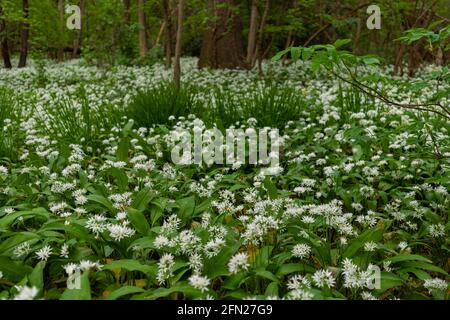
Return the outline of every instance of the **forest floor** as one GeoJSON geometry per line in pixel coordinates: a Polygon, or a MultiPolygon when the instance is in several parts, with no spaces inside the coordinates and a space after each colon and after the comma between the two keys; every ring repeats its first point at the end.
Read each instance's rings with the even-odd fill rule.
{"type": "MultiPolygon", "coordinates": [[[[0,71],[0,298],[91,299],[207,299],[445,299],[449,298],[450,228],[450,122],[437,116],[388,106],[322,74],[313,76],[307,63],[300,62],[284,67],[279,64],[265,64],[265,77],[261,79],[257,72],[197,70],[195,59],[187,58],[183,60],[183,89],[177,93],[169,82],[172,73],[159,64],[149,67],[116,67],[104,70],[77,61],[64,64],[38,63],[22,70],[0,71]],[[184,133],[195,133],[215,126],[255,132],[263,128],[278,130],[279,135],[270,143],[279,147],[279,164],[269,168],[236,160],[226,164],[183,164],[174,162],[172,152],[184,133]]],[[[391,68],[379,68],[380,82],[372,83],[396,101],[420,100],[433,92],[411,93],[402,84],[414,82],[406,76],[384,81],[391,68]]],[[[418,74],[417,79],[434,71],[434,67],[427,67],[418,74]]]]}

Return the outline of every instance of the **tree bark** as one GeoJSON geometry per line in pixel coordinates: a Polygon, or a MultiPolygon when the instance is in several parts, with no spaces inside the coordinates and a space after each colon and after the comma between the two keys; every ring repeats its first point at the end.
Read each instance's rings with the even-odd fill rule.
{"type": "Polygon", "coordinates": [[[180,88],[181,78],[181,65],[182,41],[183,24],[184,16],[184,0],[179,0],[178,7],[178,18],[177,25],[178,23],[176,42],[175,56],[174,77],[174,82],[178,90],[180,88]]]}
{"type": "Polygon", "coordinates": [[[172,64],[172,52],[173,38],[172,11],[170,1],[171,0],[163,0],[163,11],[165,23],[164,34],[164,42],[165,60],[165,64],[166,70],[170,68],[172,64]]]}
{"type": "Polygon", "coordinates": [[[60,38],[59,40],[57,57],[59,62],[62,62],[64,59],[64,27],[65,29],[64,22],[64,17],[65,11],[64,4],[64,0],[58,0],[58,8],[60,24],[60,35],[59,33],[60,38]]]}
{"type": "Polygon", "coordinates": [[[83,23],[84,19],[85,11],[85,0],[80,0],[79,2],[81,18],[81,28],[77,33],[74,40],[73,45],[72,59],[73,58],[75,58],[80,55],[81,51],[82,41],[82,36],[84,29],[83,23]]]}
{"type": "Polygon", "coordinates": [[[249,65],[253,64],[252,63],[252,59],[254,55],[256,47],[257,30],[258,28],[257,24],[258,20],[258,16],[259,14],[258,9],[257,0],[252,0],[251,7],[250,27],[249,31],[247,49],[247,56],[246,60],[249,65]]]}
{"type": "Polygon", "coordinates": [[[211,19],[204,33],[199,63],[200,68],[208,67],[212,68],[241,69],[247,69],[248,67],[244,51],[244,41],[242,37],[242,21],[240,17],[232,8],[235,4],[235,0],[209,0],[208,5],[211,19]]]}
{"type": "Polygon", "coordinates": [[[257,42],[257,47],[255,55],[253,61],[253,65],[255,62],[257,58],[258,60],[258,67],[259,73],[262,77],[263,73],[262,64],[263,54],[262,49],[264,34],[264,30],[266,22],[270,7],[270,0],[266,0],[263,16],[261,20],[259,31],[259,34],[257,42]]]}
{"type": "Polygon", "coordinates": [[[138,9],[139,31],[139,38],[140,54],[141,58],[143,58],[147,55],[148,49],[147,37],[146,26],[146,18],[144,10],[145,0],[138,0],[138,9]]]}
{"type": "Polygon", "coordinates": [[[1,54],[3,58],[4,66],[7,70],[12,68],[12,66],[10,58],[8,42],[6,28],[6,24],[5,20],[1,19],[2,16],[4,16],[3,10],[0,6],[0,28],[1,48],[1,54]]]}
{"type": "Polygon", "coordinates": [[[131,4],[130,0],[123,0],[124,14],[123,12],[124,24],[127,26],[129,26],[130,22],[130,8],[131,4]]]}
{"type": "Polygon", "coordinates": [[[19,68],[23,68],[26,66],[28,53],[29,29],[28,16],[29,18],[29,2],[28,0],[24,0],[22,1],[23,9],[23,15],[24,21],[22,22],[21,39],[21,46],[19,62],[18,66],[19,68]]]}

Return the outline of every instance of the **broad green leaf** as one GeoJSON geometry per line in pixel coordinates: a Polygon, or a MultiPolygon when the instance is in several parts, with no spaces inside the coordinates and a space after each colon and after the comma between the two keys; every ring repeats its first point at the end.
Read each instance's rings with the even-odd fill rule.
{"type": "Polygon", "coordinates": [[[31,273],[28,277],[29,283],[30,286],[35,287],[39,290],[39,296],[43,296],[44,286],[44,278],[43,273],[46,263],[45,261],[40,261],[35,267],[31,273]]]}
{"type": "Polygon", "coordinates": [[[29,266],[23,263],[14,261],[8,257],[4,256],[0,256],[0,270],[3,274],[4,278],[8,279],[12,281],[17,282],[21,281],[26,275],[31,273],[33,269],[29,266]]]}
{"type": "Polygon", "coordinates": [[[141,288],[133,286],[125,286],[111,292],[107,299],[108,300],[117,300],[117,299],[130,294],[140,293],[145,292],[145,290],[141,288]]]}
{"type": "Polygon", "coordinates": [[[136,260],[130,260],[132,259],[126,260],[116,260],[109,264],[104,265],[101,270],[125,269],[123,270],[132,271],[139,271],[146,274],[151,272],[155,270],[149,265],[145,265],[136,260]]]}
{"type": "Polygon", "coordinates": [[[150,226],[148,222],[143,213],[133,208],[128,208],[127,210],[128,214],[127,215],[129,219],[134,227],[138,232],[141,235],[148,235],[150,232],[150,226]]]}

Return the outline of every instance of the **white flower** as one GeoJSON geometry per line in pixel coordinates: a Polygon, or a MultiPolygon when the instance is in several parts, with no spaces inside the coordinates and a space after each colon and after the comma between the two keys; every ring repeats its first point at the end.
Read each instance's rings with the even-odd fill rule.
{"type": "Polygon", "coordinates": [[[15,212],[16,210],[13,208],[5,208],[4,211],[4,213],[8,215],[9,214],[11,214],[15,212]]]}
{"type": "Polygon", "coordinates": [[[19,293],[14,297],[14,300],[33,300],[37,295],[39,291],[36,287],[32,286],[34,287],[22,286],[24,287],[16,287],[19,289],[19,293]]]}
{"type": "Polygon", "coordinates": [[[194,274],[189,278],[189,282],[193,287],[202,291],[203,292],[210,290],[208,288],[208,287],[210,284],[210,279],[207,279],[209,278],[194,274]]]}
{"type": "Polygon", "coordinates": [[[171,254],[166,253],[162,256],[161,257],[158,264],[158,271],[156,279],[160,285],[164,284],[167,279],[171,277],[172,273],[172,270],[171,270],[175,263],[174,260],[174,256],[171,254]]]}
{"type": "Polygon", "coordinates": [[[67,274],[69,276],[70,276],[76,272],[80,268],[74,263],[70,263],[65,265],[64,264],[63,268],[67,274]]]}
{"type": "Polygon", "coordinates": [[[369,292],[365,291],[361,293],[361,296],[363,300],[379,300],[369,292]]]}
{"type": "Polygon", "coordinates": [[[368,252],[373,252],[377,248],[377,244],[374,242],[366,242],[364,245],[364,250],[368,252]]]}
{"type": "Polygon", "coordinates": [[[235,274],[241,271],[247,271],[250,265],[248,262],[248,257],[246,253],[236,253],[230,260],[228,264],[228,268],[230,272],[230,273],[235,274]]]}
{"type": "Polygon", "coordinates": [[[401,250],[406,250],[408,247],[408,243],[404,241],[401,241],[398,245],[398,246],[400,249],[401,250]]]}
{"type": "Polygon", "coordinates": [[[314,283],[316,286],[321,288],[325,286],[332,287],[334,286],[335,282],[335,280],[331,272],[332,271],[322,269],[321,270],[317,270],[313,275],[312,279],[314,283]]]}
{"type": "Polygon", "coordinates": [[[47,245],[45,246],[36,252],[36,256],[37,256],[39,260],[46,261],[50,257],[52,253],[52,248],[49,246],[47,245]]]}
{"type": "Polygon", "coordinates": [[[8,169],[4,166],[0,166],[0,174],[7,174],[8,173],[8,169]]]}
{"type": "Polygon", "coordinates": [[[312,300],[314,296],[313,295],[311,292],[301,289],[295,289],[297,290],[290,291],[287,298],[293,300],[312,300]]]}
{"type": "Polygon", "coordinates": [[[94,262],[87,260],[81,260],[79,264],[79,268],[84,271],[86,271],[92,269],[99,269],[103,266],[97,261],[98,262],[94,262]]]}
{"type": "Polygon", "coordinates": [[[107,227],[108,231],[110,232],[110,236],[116,241],[120,241],[125,238],[131,237],[135,234],[135,230],[132,229],[123,224],[109,224],[107,227]]]}
{"type": "Polygon", "coordinates": [[[69,250],[69,245],[65,243],[64,243],[61,248],[60,255],[60,257],[67,258],[68,258],[69,250]]]}
{"type": "Polygon", "coordinates": [[[311,248],[309,245],[305,244],[298,244],[294,246],[292,250],[292,254],[293,256],[301,259],[305,258],[309,256],[311,252],[311,248]]]}
{"type": "Polygon", "coordinates": [[[448,286],[447,282],[443,280],[438,278],[433,278],[435,279],[429,279],[425,280],[424,285],[424,287],[428,289],[430,293],[433,291],[443,291],[447,290],[448,286]]]}
{"type": "Polygon", "coordinates": [[[437,238],[445,236],[445,226],[442,224],[434,224],[429,227],[429,233],[433,238],[437,238]]]}

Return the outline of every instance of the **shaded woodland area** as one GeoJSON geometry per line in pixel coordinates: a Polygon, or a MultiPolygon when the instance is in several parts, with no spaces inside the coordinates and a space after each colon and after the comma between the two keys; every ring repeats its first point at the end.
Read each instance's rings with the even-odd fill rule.
{"type": "Polygon", "coordinates": [[[6,68],[12,68],[11,56],[18,56],[18,67],[24,67],[28,56],[54,59],[60,61],[81,57],[99,64],[147,64],[163,58],[168,69],[175,58],[182,55],[199,57],[199,67],[249,69],[259,65],[263,59],[270,58],[273,54],[290,46],[304,46],[321,43],[331,43],[340,38],[352,39],[352,49],[355,54],[377,54],[395,66],[395,73],[402,74],[405,70],[405,63],[411,76],[424,61],[436,61],[440,64],[450,60],[449,53],[432,53],[425,48],[426,40],[417,42],[410,46],[396,41],[407,29],[431,27],[438,30],[450,22],[450,0],[403,0],[397,1],[385,0],[377,1],[382,13],[382,30],[367,30],[366,23],[368,16],[366,9],[373,2],[361,0],[210,0],[91,0],[66,1],[62,0],[2,0],[0,7],[0,32],[2,57],[6,68]],[[65,5],[78,5],[81,10],[81,30],[70,30],[65,26],[68,15],[65,11],[65,5]]]}

